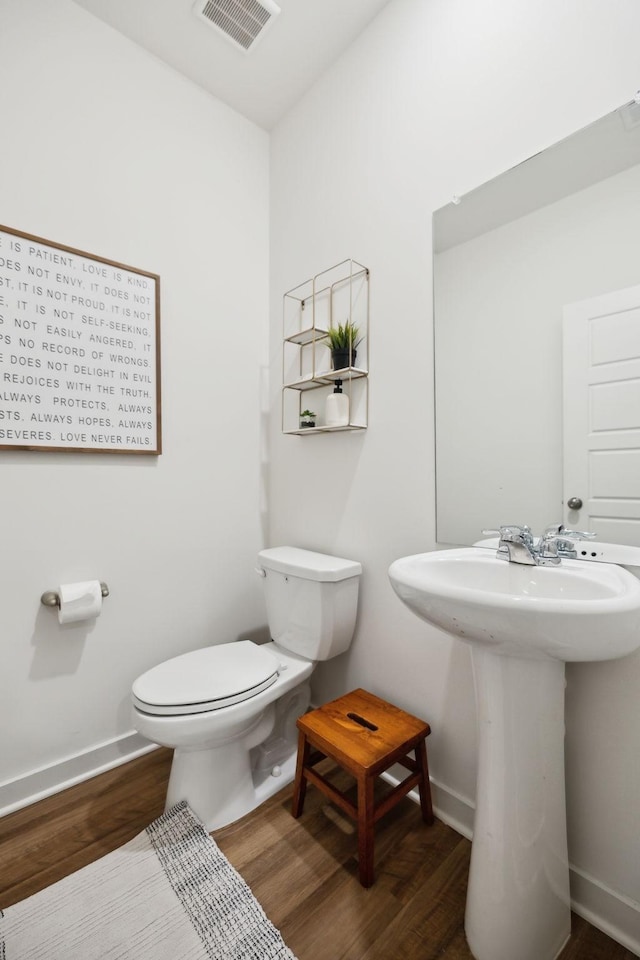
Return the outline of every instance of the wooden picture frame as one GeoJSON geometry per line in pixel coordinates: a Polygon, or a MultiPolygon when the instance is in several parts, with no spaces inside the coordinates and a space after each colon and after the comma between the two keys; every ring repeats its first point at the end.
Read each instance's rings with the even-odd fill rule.
{"type": "Polygon", "coordinates": [[[161,455],[160,278],[155,274],[0,225],[0,450],[14,450],[161,455]]]}

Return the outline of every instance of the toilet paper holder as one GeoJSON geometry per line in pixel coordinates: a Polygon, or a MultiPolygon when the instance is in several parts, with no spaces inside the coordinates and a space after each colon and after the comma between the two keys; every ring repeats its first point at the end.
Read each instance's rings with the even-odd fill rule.
{"type": "MultiPolygon", "coordinates": [[[[46,591],[41,596],[41,603],[48,607],[60,607],[60,598],[57,592],[53,591],[46,591]]],[[[109,589],[107,584],[101,581],[100,584],[102,597],[105,598],[109,596],[109,589]]]]}

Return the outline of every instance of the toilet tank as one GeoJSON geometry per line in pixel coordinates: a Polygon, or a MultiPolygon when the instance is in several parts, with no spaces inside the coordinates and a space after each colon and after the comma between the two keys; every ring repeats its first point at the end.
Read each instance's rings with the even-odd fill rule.
{"type": "Polygon", "coordinates": [[[284,546],[262,550],[258,555],[260,572],[264,574],[264,586],[268,621],[272,639],[286,649],[312,661],[329,659],[342,653],[350,646],[355,626],[359,581],[362,568],[358,562],[292,547],[284,546]]]}

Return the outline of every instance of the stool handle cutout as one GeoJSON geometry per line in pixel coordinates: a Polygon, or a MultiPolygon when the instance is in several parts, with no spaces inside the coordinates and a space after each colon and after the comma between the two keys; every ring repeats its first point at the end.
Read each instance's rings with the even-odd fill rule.
{"type": "Polygon", "coordinates": [[[372,731],[377,731],[379,728],[374,724],[359,715],[352,712],[347,713],[347,717],[362,726],[372,731]]]}

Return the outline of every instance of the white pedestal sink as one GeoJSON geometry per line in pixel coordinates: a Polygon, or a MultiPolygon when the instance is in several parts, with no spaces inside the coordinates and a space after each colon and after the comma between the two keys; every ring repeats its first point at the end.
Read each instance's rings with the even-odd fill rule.
{"type": "Polygon", "coordinates": [[[529,566],[497,559],[494,549],[464,548],[404,557],[390,565],[389,576],[397,595],[417,616],[471,644],[478,711],[479,747],[476,808],[465,922],[467,939],[475,960],[554,960],[570,936],[570,914],[564,778],[564,662],[616,659],[640,648],[640,581],[626,570],[611,564],[566,560],[556,566],[529,566]]]}

